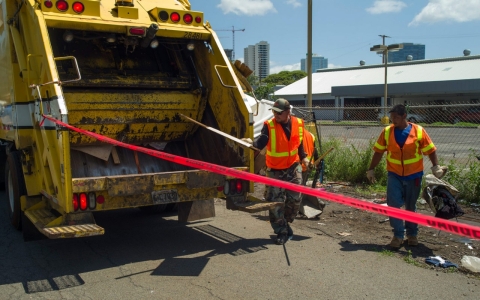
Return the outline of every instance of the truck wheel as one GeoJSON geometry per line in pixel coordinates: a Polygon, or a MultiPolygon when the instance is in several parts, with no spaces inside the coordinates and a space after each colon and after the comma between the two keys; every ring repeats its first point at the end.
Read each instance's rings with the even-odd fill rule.
{"type": "Polygon", "coordinates": [[[142,212],[147,213],[155,214],[164,212],[167,206],[167,204],[159,204],[157,205],[145,206],[139,207],[142,212]]]}
{"type": "Polygon", "coordinates": [[[5,169],[5,185],[10,218],[11,223],[17,230],[21,230],[21,215],[22,213],[20,205],[20,198],[22,195],[26,195],[26,189],[24,180],[23,176],[23,172],[20,161],[20,154],[17,150],[9,153],[7,157],[5,169]]]}

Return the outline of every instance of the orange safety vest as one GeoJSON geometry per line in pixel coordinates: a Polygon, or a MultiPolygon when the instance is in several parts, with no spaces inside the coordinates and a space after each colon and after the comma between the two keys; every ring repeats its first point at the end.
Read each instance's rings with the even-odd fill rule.
{"type": "Polygon", "coordinates": [[[401,176],[408,176],[423,171],[423,155],[428,155],[437,150],[435,146],[428,135],[424,130],[423,127],[416,124],[410,123],[412,128],[402,149],[400,148],[395,139],[394,131],[394,124],[390,125],[385,128],[375,144],[373,150],[382,153],[387,151],[387,170],[395,173],[401,176]]]}
{"type": "Polygon", "coordinates": [[[299,162],[298,148],[303,141],[304,124],[302,119],[291,116],[291,128],[290,139],[289,141],[281,125],[275,121],[275,117],[264,122],[267,126],[269,131],[269,139],[267,144],[266,163],[266,167],[274,169],[286,169],[293,165],[295,162],[299,162]]]}
{"type": "MultiPolygon", "coordinates": [[[[303,144],[304,150],[307,156],[306,158],[310,161],[314,152],[315,142],[315,136],[311,133],[309,131],[305,130],[306,132],[303,139],[303,144]]],[[[302,169],[304,172],[308,170],[307,169],[306,166],[302,164],[302,169]]]]}

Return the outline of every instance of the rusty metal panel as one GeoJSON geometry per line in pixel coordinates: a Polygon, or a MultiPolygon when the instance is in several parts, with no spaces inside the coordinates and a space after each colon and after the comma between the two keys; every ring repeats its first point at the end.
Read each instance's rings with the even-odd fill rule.
{"type": "Polygon", "coordinates": [[[213,173],[205,171],[199,171],[197,172],[190,172],[186,173],[186,184],[187,188],[193,189],[198,188],[209,188],[214,187],[223,186],[225,181],[225,176],[220,174],[213,173]]]}
{"type": "Polygon", "coordinates": [[[89,192],[98,191],[102,191],[107,189],[106,182],[106,178],[104,177],[100,177],[96,178],[76,178],[72,179],[72,192],[74,193],[89,192]]]}
{"type": "Polygon", "coordinates": [[[107,177],[107,187],[109,196],[125,196],[142,194],[149,193],[153,191],[154,185],[153,176],[127,176],[123,177],[107,177]]]}
{"type": "Polygon", "coordinates": [[[176,184],[180,184],[185,183],[185,173],[186,172],[183,171],[179,172],[166,172],[159,174],[155,174],[154,177],[154,184],[158,186],[159,185],[176,184]]]}

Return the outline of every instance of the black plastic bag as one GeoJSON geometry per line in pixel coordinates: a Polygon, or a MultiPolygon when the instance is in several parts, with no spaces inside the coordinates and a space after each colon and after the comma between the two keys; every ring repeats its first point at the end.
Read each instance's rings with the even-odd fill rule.
{"type": "Polygon", "coordinates": [[[446,219],[450,219],[459,217],[465,214],[461,207],[457,203],[455,197],[453,197],[451,193],[445,188],[441,187],[438,187],[433,190],[433,195],[432,199],[434,204],[437,211],[435,217],[446,219]]]}

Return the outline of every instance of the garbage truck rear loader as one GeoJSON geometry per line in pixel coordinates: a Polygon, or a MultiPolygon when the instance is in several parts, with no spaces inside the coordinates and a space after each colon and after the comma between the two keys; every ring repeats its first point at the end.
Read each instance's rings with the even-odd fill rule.
{"type": "Polygon", "coordinates": [[[187,221],[214,216],[213,198],[224,197],[232,209],[236,208],[234,203],[243,202],[253,187],[251,183],[165,161],[124,148],[116,147],[68,130],[41,116],[47,115],[68,124],[129,144],[151,148],[181,156],[248,171],[253,171],[253,152],[184,118],[181,114],[238,138],[252,137],[252,112],[246,104],[238,80],[213,31],[201,12],[191,10],[188,0],[127,0],[123,1],[107,0],[0,0],[0,115],[1,163],[5,169],[6,196],[12,225],[23,230],[27,239],[39,231],[50,238],[78,237],[103,234],[105,229],[95,224],[93,212],[138,207],[154,212],[178,204],[179,220],[187,221]],[[223,193],[226,185],[229,194],[223,193]]]}

